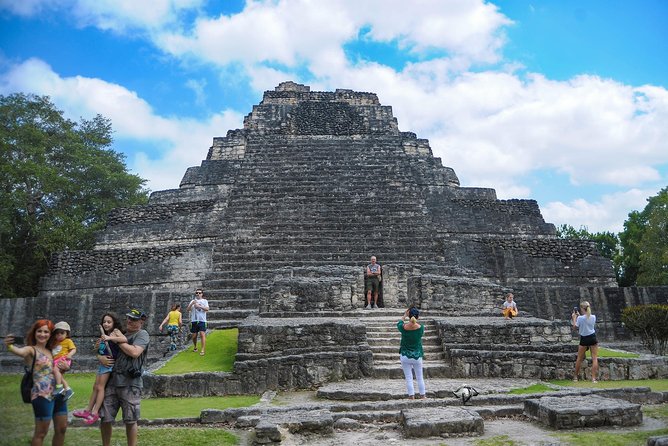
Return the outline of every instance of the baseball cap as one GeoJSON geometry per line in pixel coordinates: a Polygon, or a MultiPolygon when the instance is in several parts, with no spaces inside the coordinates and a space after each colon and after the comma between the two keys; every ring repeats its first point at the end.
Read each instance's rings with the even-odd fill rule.
{"type": "Polygon", "coordinates": [[[70,332],[71,331],[70,326],[67,322],[63,321],[56,323],[54,327],[54,331],[57,330],[62,330],[70,332]]]}
{"type": "Polygon", "coordinates": [[[130,309],[128,313],[126,313],[126,317],[136,320],[142,319],[140,320],[146,320],[147,316],[143,311],[139,309],[133,308],[134,309],[130,309]]]}

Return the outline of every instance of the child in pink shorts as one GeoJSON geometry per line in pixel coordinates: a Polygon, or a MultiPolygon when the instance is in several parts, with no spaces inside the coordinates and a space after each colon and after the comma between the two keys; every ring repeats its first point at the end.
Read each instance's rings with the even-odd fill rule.
{"type": "Polygon", "coordinates": [[[64,400],[68,400],[72,397],[74,393],[63,376],[63,373],[58,366],[61,361],[71,367],[72,358],[76,352],[76,347],[71,338],[71,332],[69,323],[62,321],[55,324],[53,333],[58,343],[52,350],[52,354],[54,359],[53,365],[53,373],[56,380],[56,386],[54,392],[54,396],[62,395],[64,400]]]}

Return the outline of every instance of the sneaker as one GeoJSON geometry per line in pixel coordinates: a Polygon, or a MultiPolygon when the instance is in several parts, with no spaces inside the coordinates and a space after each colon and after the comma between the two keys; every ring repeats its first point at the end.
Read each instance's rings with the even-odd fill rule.
{"type": "Polygon", "coordinates": [[[372,308],[371,305],[367,305],[363,308],[366,310],[370,310],[372,308]]]}
{"type": "Polygon", "coordinates": [[[85,418],[84,423],[87,425],[91,425],[97,421],[98,421],[100,417],[99,416],[98,414],[92,413],[93,414],[89,414],[89,416],[85,418]]]}
{"type": "Polygon", "coordinates": [[[598,383],[599,382],[595,379],[593,379],[592,382],[594,384],[598,383]]]}
{"type": "Polygon", "coordinates": [[[378,309],[378,307],[375,303],[372,307],[372,309],[378,309]]]}
{"type": "Polygon", "coordinates": [[[68,401],[74,394],[74,391],[70,388],[69,388],[64,391],[64,395],[63,397],[64,401],[68,401]]]}
{"type": "Polygon", "coordinates": [[[54,390],[52,395],[57,396],[61,395],[64,391],[65,390],[62,384],[58,385],[57,384],[54,390]]]}
{"type": "Polygon", "coordinates": [[[73,416],[75,417],[82,418],[86,418],[90,416],[91,414],[88,410],[82,409],[78,410],[73,411],[73,416]]]}

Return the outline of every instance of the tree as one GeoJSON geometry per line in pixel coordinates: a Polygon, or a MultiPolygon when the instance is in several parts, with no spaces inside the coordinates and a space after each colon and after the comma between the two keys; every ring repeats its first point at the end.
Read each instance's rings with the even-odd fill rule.
{"type": "Polygon", "coordinates": [[[128,172],[122,155],[110,149],[112,142],[112,130],[110,121],[99,114],[91,120],[82,119],[77,123],[66,119],[47,96],[18,93],[0,97],[0,216],[0,297],[34,296],[37,292],[39,278],[47,271],[50,254],[64,250],[90,249],[93,244],[95,231],[104,227],[108,212],[116,207],[147,203],[148,190],[144,189],[145,180],[128,172]]]}
{"type": "Polygon", "coordinates": [[[615,234],[611,232],[590,233],[587,228],[583,226],[576,230],[573,226],[565,224],[557,227],[557,236],[561,238],[566,238],[582,240],[590,240],[594,242],[601,255],[611,260],[613,265],[619,282],[620,263],[621,265],[620,242],[619,237],[615,234]]]}
{"type": "Polygon", "coordinates": [[[642,285],[640,286],[668,285],[668,186],[658,192],[656,196],[648,198],[648,203],[642,212],[632,211],[624,224],[624,231],[619,235],[622,248],[621,272],[620,285],[625,286],[642,285]]]}
{"type": "Polygon", "coordinates": [[[640,336],[644,346],[650,350],[653,354],[660,355],[664,355],[666,351],[666,346],[668,342],[668,305],[652,304],[628,307],[623,310],[621,316],[624,326],[634,334],[640,336]]]}

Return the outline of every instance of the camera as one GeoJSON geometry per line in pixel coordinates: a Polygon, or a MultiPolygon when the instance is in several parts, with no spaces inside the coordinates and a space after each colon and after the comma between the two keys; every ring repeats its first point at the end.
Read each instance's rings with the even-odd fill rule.
{"type": "Polygon", "coordinates": [[[129,369],[124,373],[129,377],[132,378],[138,378],[142,376],[142,372],[141,369],[137,369],[133,367],[129,369]]]}
{"type": "Polygon", "coordinates": [[[574,307],[573,308],[573,312],[578,313],[579,311],[578,312],[578,307],[576,306],[574,307]]]}

